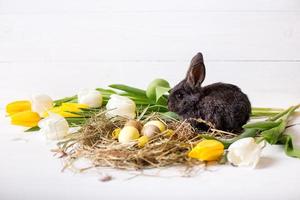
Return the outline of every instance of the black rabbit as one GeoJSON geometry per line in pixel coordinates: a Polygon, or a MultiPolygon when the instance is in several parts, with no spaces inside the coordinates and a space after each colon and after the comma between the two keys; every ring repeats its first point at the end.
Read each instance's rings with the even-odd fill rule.
{"type": "MultiPolygon", "coordinates": [[[[251,113],[251,105],[247,95],[242,92],[239,87],[231,84],[220,83],[216,83],[202,87],[201,85],[205,77],[205,67],[202,54],[198,53],[192,60],[185,79],[175,86],[170,92],[168,103],[169,110],[176,113],[184,119],[200,118],[213,124],[215,128],[226,131],[239,132],[242,130],[242,126],[248,121],[251,113]]],[[[195,128],[203,129],[204,125],[192,120],[191,123],[195,128]]]]}

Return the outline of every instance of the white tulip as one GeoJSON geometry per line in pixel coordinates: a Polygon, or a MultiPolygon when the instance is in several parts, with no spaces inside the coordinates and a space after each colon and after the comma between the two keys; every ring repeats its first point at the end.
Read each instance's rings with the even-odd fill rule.
{"type": "Polygon", "coordinates": [[[31,101],[32,111],[39,113],[41,115],[42,115],[47,111],[53,107],[53,102],[52,98],[47,95],[41,94],[39,95],[35,95],[31,97],[31,101]]]}
{"type": "Polygon", "coordinates": [[[101,107],[102,103],[102,95],[99,91],[95,90],[89,90],[85,89],[78,92],[78,103],[82,104],[86,104],[87,105],[91,108],[96,108],[101,107]]]}
{"type": "Polygon", "coordinates": [[[261,142],[258,145],[255,141],[254,138],[250,137],[246,138],[245,138],[238,140],[229,146],[228,151],[227,158],[229,162],[236,166],[243,166],[255,168],[255,167],[259,161],[261,155],[262,149],[263,149],[265,145],[265,141],[261,142]]]}
{"type": "Polygon", "coordinates": [[[57,114],[51,113],[50,113],[49,117],[47,117],[41,120],[38,124],[38,125],[40,128],[40,130],[48,139],[53,140],[58,140],[62,139],[67,135],[69,131],[69,127],[68,123],[65,118],[57,114]]]}
{"type": "Polygon", "coordinates": [[[109,117],[120,116],[131,119],[134,119],[136,115],[136,107],[135,102],[130,99],[127,97],[122,96],[113,94],[114,95],[111,95],[109,100],[106,106],[107,111],[108,109],[107,116],[109,117]]]}

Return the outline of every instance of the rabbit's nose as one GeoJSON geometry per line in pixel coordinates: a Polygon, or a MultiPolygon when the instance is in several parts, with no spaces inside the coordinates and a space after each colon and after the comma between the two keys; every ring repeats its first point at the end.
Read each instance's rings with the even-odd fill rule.
{"type": "Polygon", "coordinates": [[[190,99],[193,103],[194,102],[198,101],[199,98],[196,96],[191,96],[190,99]]]}

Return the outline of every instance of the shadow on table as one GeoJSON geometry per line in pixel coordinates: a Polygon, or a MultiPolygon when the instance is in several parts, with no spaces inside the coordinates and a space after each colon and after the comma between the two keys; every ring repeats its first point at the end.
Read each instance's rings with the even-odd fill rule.
{"type": "Polygon", "coordinates": [[[276,159],[268,157],[261,157],[259,162],[256,167],[256,169],[261,169],[268,168],[274,165],[277,161],[276,159]]]}

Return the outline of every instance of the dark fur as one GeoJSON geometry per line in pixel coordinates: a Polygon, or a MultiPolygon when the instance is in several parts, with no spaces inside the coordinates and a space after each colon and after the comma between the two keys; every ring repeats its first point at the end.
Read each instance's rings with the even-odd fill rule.
{"type": "MultiPolygon", "coordinates": [[[[185,119],[194,118],[201,118],[212,123],[216,128],[221,130],[237,132],[241,131],[242,127],[249,119],[251,111],[251,105],[247,96],[236,85],[221,83],[216,83],[203,87],[201,85],[205,77],[205,67],[203,63],[203,58],[201,53],[198,53],[193,59],[187,74],[187,77],[173,88],[170,93],[168,103],[169,110],[176,113],[185,119]]],[[[195,123],[191,124],[201,129],[202,125],[195,123]]]]}

